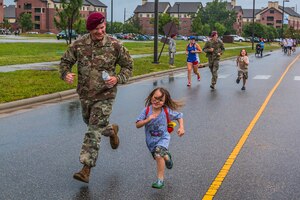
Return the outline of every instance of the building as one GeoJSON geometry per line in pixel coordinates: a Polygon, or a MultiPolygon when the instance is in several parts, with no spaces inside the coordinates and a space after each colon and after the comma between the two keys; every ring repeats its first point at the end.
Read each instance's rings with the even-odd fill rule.
{"type": "MultiPolygon", "coordinates": [[[[253,21],[253,9],[243,9],[243,16],[242,21],[243,19],[243,24],[248,23],[252,23],[253,21]]],[[[255,9],[254,16],[254,21],[257,22],[257,18],[256,20],[257,13],[259,13],[261,9],[255,9]]]]}
{"type": "Polygon", "coordinates": [[[6,19],[10,24],[14,24],[16,22],[15,7],[14,5],[8,5],[10,6],[5,6],[4,9],[4,19],[6,19]]]}
{"type": "Polygon", "coordinates": [[[192,16],[197,14],[201,6],[202,6],[200,2],[175,2],[175,3],[168,11],[171,17],[174,17],[179,19],[179,28],[178,32],[180,35],[184,35],[187,36],[192,34],[192,29],[191,31],[192,23],[192,16]]]}
{"type": "MultiPolygon", "coordinates": [[[[300,14],[297,13],[294,8],[286,7],[284,9],[285,22],[282,22],[283,12],[283,6],[279,5],[278,1],[273,2],[269,0],[268,5],[269,6],[260,10],[255,10],[255,21],[262,24],[270,26],[272,26],[275,28],[282,28],[283,23],[287,23],[289,27],[293,27],[296,30],[300,30],[300,14]]],[[[246,20],[248,23],[250,20],[250,14],[253,10],[248,8],[246,13],[246,9],[244,9],[244,21],[246,20]]],[[[251,22],[252,20],[252,13],[251,15],[251,22]]]]}
{"type": "Polygon", "coordinates": [[[4,15],[4,1],[2,0],[0,0],[0,23],[3,23],[4,15]]]}
{"type": "MultiPolygon", "coordinates": [[[[62,9],[62,5],[60,0],[15,0],[16,4],[16,18],[18,19],[22,13],[29,13],[32,15],[32,19],[34,26],[32,32],[37,32],[41,33],[50,32],[57,33],[61,30],[57,30],[54,24],[54,20],[53,20],[56,16],[56,8],[62,9]]],[[[80,11],[82,18],[86,18],[91,13],[96,11],[100,12],[106,16],[106,12],[107,6],[98,0],[83,0],[83,5],[80,11]]]]}
{"type": "Polygon", "coordinates": [[[231,2],[228,2],[227,5],[227,10],[231,11],[235,11],[236,15],[236,20],[233,25],[233,29],[235,30],[237,35],[241,35],[242,34],[243,20],[243,10],[241,6],[237,6],[236,4],[236,0],[231,0],[231,2]]]}
{"type": "MultiPolygon", "coordinates": [[[[146,0],[142,0],[142,5],[138,5],[134,11],[134,17],[137,17],[139,20],[140,25],[142,28],[142,33],[147,34],[154,34],[154,25],[151,20],[154,18],[154,11],[155,3],[153,2],[149,2],[146,0]]],[[[159,2],[158,5],[158,13],[160,14],[167,13],[168,9],[171,7],[170,3],[166,2],[159,2]]]]}

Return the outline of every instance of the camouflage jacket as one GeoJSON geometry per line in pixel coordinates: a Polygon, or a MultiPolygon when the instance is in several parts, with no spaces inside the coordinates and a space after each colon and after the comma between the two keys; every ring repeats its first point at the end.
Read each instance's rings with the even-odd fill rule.
{"type": "Polygon", "coordinates": [[[219,39],[216,41],[215,41],[211,39],[212,40],[210,40],[206,42],[204,48],[203,46],[203,51],[206,52],[206,57],[210,58],[211,59],[218,59],[219,61],[220,57],[218,54],[218,53],[222,54],[225,49],[224,46],[223,42],[219,39]],[[209,49],[212,48],[215,50],[212,52],[210,52],[209,49]]]}
{"type": "Polygon", "coordinates": [[[73,65],[77,62],[78,72],[78,79],[77,92],[80,98],[84,99],[95,100],[93,101],[115,98],[117,90],[116,84],[112,89],[107,87],[102,77],[102,71],[107,71],[112,76],[116,76],[119,84],[126,83],[132,74],[133,60],[129,54],[128,50],[123,46],[121,42],[107,35],[105,35],[103,40],[99,42],[94,42],[91,38],[90,34],[86,34],[79,39],[75,41],[70,46],[63,56],[62,56],[59,68],[61,79],[64,79],[67,73],[71,71],[73,65]],[[121,67],[120,72],[116,75],[116,67],[117,63],[121,67]]]}

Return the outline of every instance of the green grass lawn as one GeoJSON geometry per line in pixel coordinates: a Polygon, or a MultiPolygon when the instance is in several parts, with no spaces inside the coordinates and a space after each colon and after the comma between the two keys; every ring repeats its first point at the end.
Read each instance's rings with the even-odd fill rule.
{"type": "MultiPolygon", "coordinates": [[[[67,84],[59,78],[58,71],[19,70],[19,71],[0,73],[0,103],[8,102],[33,97],[45,94],[49,94],[74,88],[76,87],[76,82],[72,85],[67,84]]],[[[27,61],[32,59],[39,62],[44,62],[43,59],[53,57],[53,60],[57,61],[61,55],[57,55],[64,51],[67,45],[63,44],[42,44],[38,43],[25,45],[20,43],[15,43],[17,44],[0,44],[0,63],[6,59],[8,60],[19,60],[17,61],[27,63],[27,61]],[[4,51],[2,47],[6,47],[6,51],[4,51]],[[29,53],[27,47],[31,47],[29,53]],[[13,48],[9,47],[12,45],[13,48]]],[[[134,68],[133,75],[136,76],[169,69],[168,60],[169,59],[167,55],[162,55],[159,61],[159,64],[153,64],[153,56],[135,59],[134,60],[134,68]]],[[[153,50],[152,43],[124,43],[130,50],[132,54],[151,53],[153,50]]],[[[177,67],[182,67],[186,66],[186,54],[177,54],[175,57],[175,62],[177,67]]],[[[224,52],[222,59],[239,55],[240,49],[232,49],[224,52]]],[[[181,41],[176,45],[180,48],[185,48],[187,42],[181,41]]],[[[273,46],[266,45],[266,51],[273,49],[279,48],[278,44],[273,46]]],[[[208,62],[203,52],[200,57],[202,63],[208,62]]],[[[247,47],[246,50],[250,53],[254,52],[251,47],[247,47]]],[[[238,45],[251,46],[250,42],[243,44],[238,43],[238,45]]],[[[76,66],[73,69],[76,74],[76,66]]]]}
{"type": "MultiPolygon", "coordinates": [[[[33,63],[42,62],[59,61],[63,53],[67,48],[67,44],[63,43],[0,43],[0,67],[6,65],[33,63]]],[[[131,55],[144,54],[153,54],[153,42],[128,42],[124,44],[129,51],[131,55]]],[[[177,51],[184,51],[189,41],[177,41],[177,51]]],[[[230,47],[235,47],[248,46],[252,43],[246,43],[242,42],[242,43],[225,44],[225,48],[230,47]]],[[[160,52],[163,45],[164,44],[159,42],[158,52],[160,52]]],[[[163,53],[168,51],[168,45],[165,45],[163,53]]],[[[200,46],[203,47],[205,43],[199,42],[200,46]]]]}

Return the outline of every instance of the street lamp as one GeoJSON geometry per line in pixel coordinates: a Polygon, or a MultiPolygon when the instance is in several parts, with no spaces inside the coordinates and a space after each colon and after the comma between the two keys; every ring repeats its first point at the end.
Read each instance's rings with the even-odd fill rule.
{"type": "Polygon", "coordinates": [[[113,34],[113,0],[111,0],[111,34],[113,34]]]}
{"type": "Polygon", "coordinates": [[[284,29],[283,31],[284,27],[284,4],[285,2],[289,2],[289,0],[283,0],[283,6],[282,19],[282,26],[281,37],[283,40],[283,33],[284,29]]]}
{"type": "Polygon", "coordinates": [[[180,4],[181,3],[177,3],[177,7],[178,21],[178,29],[179,31],[180,19],[179,12],[180,4]]]}
{"type": "Polygon", "coordinates": [[[255,0],[253,0],[253,9],[252,24],[252,51],[254,48],[254,27],[255,13],[255,0]]]}

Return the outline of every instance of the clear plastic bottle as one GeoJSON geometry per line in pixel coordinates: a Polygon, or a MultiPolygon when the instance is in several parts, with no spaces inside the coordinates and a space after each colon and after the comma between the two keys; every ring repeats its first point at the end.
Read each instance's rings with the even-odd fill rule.
{"type": "MultiPolygon", "coordinates": [[[[104,81],[106,81],[110,79],[110,75],[105,71],[102,71],[102,77],[104,81]]],[[[113,87],[109,85],[105,85],[109,88],[113,87]]]]}

